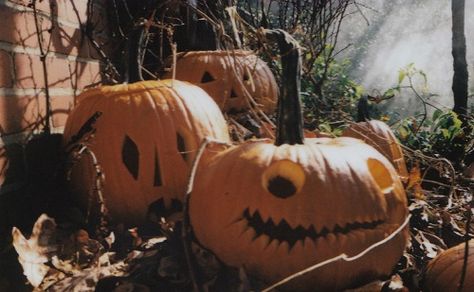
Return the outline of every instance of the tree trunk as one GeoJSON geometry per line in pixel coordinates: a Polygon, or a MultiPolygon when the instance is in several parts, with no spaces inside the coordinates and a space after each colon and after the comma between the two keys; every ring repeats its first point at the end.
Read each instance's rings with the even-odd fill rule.
{"type": "Polygon", "coordinates": [[[466,58],[466,42],[464,29],[465,7],[465,0],[452,0],[452,45],[453,65],[454,71],[452,88],[454,96],[454,106],[453,110],[458,114],[461,120],[465,121],[467,113],[468,89],[468,72],[466,58]]]}

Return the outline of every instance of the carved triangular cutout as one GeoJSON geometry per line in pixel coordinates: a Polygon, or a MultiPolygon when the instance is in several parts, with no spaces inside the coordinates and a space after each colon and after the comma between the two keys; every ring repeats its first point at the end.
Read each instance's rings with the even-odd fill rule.
{"type": "Polygon", "coordinates": [[[205,71],[202,77],[201,82],[202,83],[206,83],[214,81],[215,79],[209,72],[205,71]]]}
{"type": "Polygon", "coordinates": [[[183,137],[178,132],[177,134],[177,145],[178,151],[181,155],[186,162],[187,160],[187,153],[185,141],[183,137]]]}
{"type": "Polygon", "coordinates": [[[127,135],[126,135],[123,142],[122,147],[122,160],[124,164],[129,172],[133,177],[135,180],[138,178],[139,166],[139,153],[138,148],[135,142],[127,135]]]}
{"type": "Polygon", "coordinates": [[[238,96],[233,88],[232,88],[230,96],[230,98],[237,98],[238,96]]]}

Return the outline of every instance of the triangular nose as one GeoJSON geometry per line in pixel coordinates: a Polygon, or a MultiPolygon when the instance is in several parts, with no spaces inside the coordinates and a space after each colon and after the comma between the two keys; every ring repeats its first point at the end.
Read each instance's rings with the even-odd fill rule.
{"type": "Polygon", "coordinates": [[[235,91],[234,88],[232,88],[230,96],[230,98],[237,98],[238,96],[235,91]]]}

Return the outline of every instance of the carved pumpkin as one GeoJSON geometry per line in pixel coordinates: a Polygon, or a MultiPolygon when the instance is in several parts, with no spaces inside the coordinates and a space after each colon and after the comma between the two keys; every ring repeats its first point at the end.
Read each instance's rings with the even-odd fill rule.
{"type": "MultiPolygon", "coordinates": [[[[204,90],[187,82],[164,80],[163,81],[138,81],[134,83],[100,87],[86,91],[76,98],[80,101],[69,115],[64,132],[64,144],[69,143],[83,125],[97,112],[103,113],[95,122],[95,134],[89,142],[89,147],[95,155],[105,174],[104,193],[106,204],[112,218],[125,223],[137,223],[144,219],[150,204],[159,212],[174,207],[178,210],[187,182],[188,170],[194,157],[194,152],[203,138],[208,136],[225,141],[230,141],[225,120],[220,110],[212,99],[204,90]]],[[[86,208],[94,185],[92,164],[84,158],[73,170],[71,184],[83,206],[86,208]]],[[[139,72],[135,72],[138,80],[142,77],[139,72]]]]}
{"type": "MultiPolygon", "coordinates": [[[[244,94],[245,88],[265,113],[271,113],[275,110],[278,93],[278,88],[274,77],[269,67],[260,59],[250,51],[238,51],[198,51],[190,52],[178,55],[176,66],[176,78],[180,80],[187,81],[197,85],[204,89],[216,102],[224,112],[235,111],[241,111],[249,108],[249,102],[244,94]]],[[[163,78],[171,78],[171,73],[167,73],[163,78]]]]}
{"type": "MultiPolygon", "coordinates": [[[[275,145],[268,141],[250,141],[217,154],[204,166],[198,168],[193,191],[190,197],[189,208],[190,223],[197,239],[202,245],[212,251],[226,264],[243,268],[271,284],[308,267],[343,253],[354,255],[386,237],[404,222],[407,212],[405,192],[395,170],[388,160],[373,148],[357,139],[349,138],[320,138],[303,140],[302,123],[299,96],[300,54],[295,40],[281,30],[266,32],[267,37],[278,38],[282,57],[284,84],[279,102],[277,136],[275,145]]],[[[290,290],[332,290],[341,289],[381,275],[389,274],[404,250],[408,235],[406,228],[389,242],[371,251],[361,259],[354,262],[337,262],[300,277],[283,287],[290,290]]]]}
{"type": "Polygon", "coordinates": [[[374,120],[370,120],[370,121],[354,123],[344,130],[342,136],[357,138],[363,140],[363,141],[376,149],[391,161],[398,173],[401,179],[405,182],[407,181],[409,176],[402,150],[397,139],[388,125],[382,121],[374,120]]]}
{"type": "MultiPolygon", "coordinates": [[[[429,263],[426,270],[424,281],[424,291],[430,292],[431,291],[458,291],[458,285],[460,281],[462,270],[464,264],[465,248],[465,244],[463,243],[444,251],[429,263]]],[[[467,268],[462,291],[474,291],[474,240],[469,240],[469,246],[467,268]]]]}

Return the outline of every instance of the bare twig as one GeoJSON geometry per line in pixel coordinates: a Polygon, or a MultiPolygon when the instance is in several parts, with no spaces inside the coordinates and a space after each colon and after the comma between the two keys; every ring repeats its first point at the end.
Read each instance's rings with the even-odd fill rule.
{"type": "MultiPolygon", "coordinates": [[[[37,4],[37,0],[33,0],[32,5],[35,25],[37,38],[40,52],[40,60],[42,64],[43,75],[44,81],[44,87],[46,98],[46,111],[44,121],[45,121],[44,128],[44,132],[49,135],[51,132],[51,127],[50,123],[51,115],[51,100],[49,88],[48,72],[46,60],[48,54],[52,39],[51,35],[48,44],[46,48],[44,47],[43,40],[43,30],[39,21],[38,11],[36,6],[37,4]]],[[[54,27],[54,22],[52,16],[52,25],[48,32],[51,33],[54,27]]],[[[53,9],[50,10],[53,11],[53,9]]]]}
{"type": "Polygon", "coordinates": [[[183,219],[182,237],[185,253],[186,259],[188,266],[189,273],[193,284],[193,290],[196,292],[200,292],[204,290],[201,287],[198,279],[196,275],[196,267],[194,259],[192,255],[191,241],[191,237],[192,231],[190,224],[189,209],[189,203],[194,184],[196,173],[202,156],[205,150],[209,144],[225,145],[229,146],[228,142],[224,142],[210,138],[211,137],[206,137],[201,143],[192,164],[189,177],[185,195],[184,194],[183,214],[184,218],[183,219]]]}

